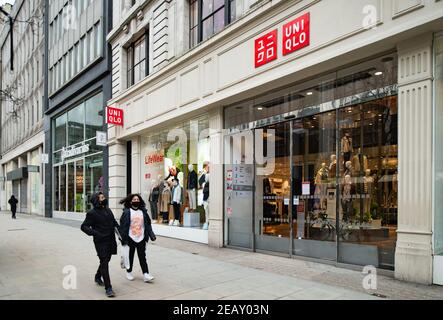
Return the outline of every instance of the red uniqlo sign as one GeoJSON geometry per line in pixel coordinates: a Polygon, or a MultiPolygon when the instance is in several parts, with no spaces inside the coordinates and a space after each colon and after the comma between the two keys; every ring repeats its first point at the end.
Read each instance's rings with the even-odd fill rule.
{"type": "Polygon", "coordinates": [[[107,120],[107,124],[113,124],[119,126],[123,126],[123,115],[124,113],[122,109],[108,107],[106,108],[107,120]]]}
{"type": "Polygon", "coordinates": [[[277,30],[274,30],[269,33],[255,40],[255,67],[257,68],[270,62],[277,59],[277,30]]]}
{"type": "Polygon", "coordinates": [[[301,49],[310,45],[310,13],[306,13],[306,14],[288,23],[283,26],[283,55],[287,55],[293,52],[301,49]]]}

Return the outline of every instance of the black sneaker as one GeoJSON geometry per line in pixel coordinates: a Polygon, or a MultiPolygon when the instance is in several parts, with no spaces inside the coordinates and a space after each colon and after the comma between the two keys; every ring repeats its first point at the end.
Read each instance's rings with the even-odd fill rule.
{"type": "Polygon", "coordinates": [[[106,296],[109,298],[115,297],[115,293],[113,292],[112,288],[108,288],[110,289],[106,289],[106,296]]]}
{"type": "Polygon", "coordinates": [[[99,286],[104,286],[104,282],[102,281],[101,277],[95,277],[95,283],[99,286]]]}

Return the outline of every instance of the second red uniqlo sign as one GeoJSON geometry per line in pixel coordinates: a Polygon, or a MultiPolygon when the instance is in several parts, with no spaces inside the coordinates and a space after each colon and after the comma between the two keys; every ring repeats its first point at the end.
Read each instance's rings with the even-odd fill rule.
{"type": "Polygon", "coordinates": [[[119,126],[123,126],[123,110],[121,109],[109,107],[105,108],[108,110],[106,111],[107,117],[107,123],[109,124],[113,124],[119,126]]]}
{"type": "Polygon", "coordinates": [[[287,55],[293,52],[301,49],[310,45],[310,13],[306,13],[306,14],[288,23],[283,26],[283,55],[287,55]]]}
{"type": "Polygon", "coordinates": [[[270,62],[277,59],[277,30],[273,30],[267,34],[255,40],[255,67],[257,68],[270,62]]]}

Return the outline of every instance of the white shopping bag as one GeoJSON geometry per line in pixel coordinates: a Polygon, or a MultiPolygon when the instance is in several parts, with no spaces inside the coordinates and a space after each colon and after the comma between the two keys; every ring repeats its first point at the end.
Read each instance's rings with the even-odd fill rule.
{"type": "Polygon", "coordinates": [[[121,268],[124,269],[128,269],[130,268],[129,253],[129,246],[127,245],[122,245],[121,248],[121,268]]]}

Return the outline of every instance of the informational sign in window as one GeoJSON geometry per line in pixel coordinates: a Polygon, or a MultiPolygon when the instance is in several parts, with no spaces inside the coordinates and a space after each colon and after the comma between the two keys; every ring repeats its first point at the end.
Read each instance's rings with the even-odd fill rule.
{"type": "Polygon", "coordinates": [[[106,132],[100,131],[96,131],[96,142],[97,146],[107,146],[107,137],[106,132]]]}
{"type": "Polygon", "coordinates": [[[302,195],[310,195],[310,182],[304,182],[302,185],[302,195]]]}
{"type": "Polygon", "coordinates": [[[283,55],[287,55],[310,45],[310,13],[308,12],[302,16],[288,23],[283,26],[283,55]]]}
{"type": "Polygon", "coordinates": [[[278,33],[277,29],[276,29],[259,38],[255,40],[255,67],[257,68],[262,66],[272,61],[277,59],[277,37],[278,33]]]}

